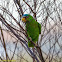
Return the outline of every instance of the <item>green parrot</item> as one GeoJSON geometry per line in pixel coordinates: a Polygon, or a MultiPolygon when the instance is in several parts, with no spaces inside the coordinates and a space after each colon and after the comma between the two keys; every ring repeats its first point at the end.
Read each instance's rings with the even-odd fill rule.
{"type": "MultiPolygon", "coordinates": [[[[22,21],[26,24],[26,30],[29,38],[36,44],[37,40],[38,42],[39,34],[41,34],[41,24],[38,23],[32,16],[28,14],[24,14],[22,17],[22,21]]],[[[34,46],[29,40],[28,42],[28,46],[30,47],[34,47],[34,46]]]]}

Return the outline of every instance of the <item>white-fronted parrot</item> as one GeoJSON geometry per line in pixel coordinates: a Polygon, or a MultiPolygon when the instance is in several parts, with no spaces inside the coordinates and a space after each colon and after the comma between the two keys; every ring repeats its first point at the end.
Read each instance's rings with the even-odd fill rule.
{"type": "MultiPolygon", "coordinates": [[[[28,14],[24,14],[22,17],[22,21],[26,24],[26,29],[29,39],[30,37],[35,44],[38,40],[39,36],[40,33],[41,35],[41,24],[38,23],[32,16],[28,14]]],[[[29,40],[28,42],[28,46],[30,47],[34,47],[34,46],[29,40]]]]}

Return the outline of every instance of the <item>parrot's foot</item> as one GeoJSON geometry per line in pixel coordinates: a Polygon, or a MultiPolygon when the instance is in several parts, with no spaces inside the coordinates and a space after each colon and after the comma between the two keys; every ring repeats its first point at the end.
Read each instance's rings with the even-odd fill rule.
{"type": "Polygon", "coordinates": [[[29,37],[30,41],[32,41],[32,39],[33,38],[29,37]]]}
{"type": "Polygon", "coordinates": [[[38,46],[35,42],[35,47],[37,47],[38,46]]]}

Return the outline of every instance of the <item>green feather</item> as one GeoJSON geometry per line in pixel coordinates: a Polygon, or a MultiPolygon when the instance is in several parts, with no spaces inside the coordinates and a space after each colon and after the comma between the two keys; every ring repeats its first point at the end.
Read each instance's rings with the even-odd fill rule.
{"type": "Polygon", "coordinates": [[[38,23],[39,33],[40,35],[41,33],[41,24],[38,23]]]}
{"type": "MultiPolygon", "coordinates": [[[[25,20],[27,20],[26,24],[26,28],[28,36],[31,38],[34,43],[36,43],[38,40],[39,35],[41,32],[41,25],[36,21],[35,20],[30,14],[29,17],[25,20]]],[[[34,46],[29,40],[28,42],[28,46],[30,47],[34,47],[34,46]]]]}

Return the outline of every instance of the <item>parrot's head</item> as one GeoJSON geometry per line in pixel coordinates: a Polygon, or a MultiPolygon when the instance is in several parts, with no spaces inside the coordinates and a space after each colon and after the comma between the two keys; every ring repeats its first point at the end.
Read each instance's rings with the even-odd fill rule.
{"type": "Polygon", "coordinates": [[[22,17],[22,21],[25,22],[30,21],[34,18],[32,16],[28,14],[24,14],[22,17]]]}

